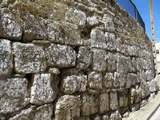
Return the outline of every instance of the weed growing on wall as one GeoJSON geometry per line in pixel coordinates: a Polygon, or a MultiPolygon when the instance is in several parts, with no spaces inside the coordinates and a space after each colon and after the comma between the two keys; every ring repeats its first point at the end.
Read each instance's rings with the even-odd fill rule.
{"type": "Polygon", "coordinates": [[[27,0],[29,1],[23,0],[18,0],[12,5],[11,6],[12,9],[16,9],[22,11],[26,11],[35,16],[37,16],[49,19],[59,20],[64,18],[67,8],[67,6],[65,5],[63,0],[27,0]]]}

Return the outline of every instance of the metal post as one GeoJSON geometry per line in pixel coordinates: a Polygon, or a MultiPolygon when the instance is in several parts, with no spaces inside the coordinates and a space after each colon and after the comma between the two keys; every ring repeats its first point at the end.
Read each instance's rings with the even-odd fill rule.
{"type": "Polygon", "coordinates": [[[153,7],[152,0],[149,0],[150,6],[150,20],[151,34],[152,44],[152,48],[154,59],[155,68],[156,72],[156,76],[158,74],[157,65],[156,52],[155,44],[155,40],[154,27],[154,20],[153,11],[153,7]]]}

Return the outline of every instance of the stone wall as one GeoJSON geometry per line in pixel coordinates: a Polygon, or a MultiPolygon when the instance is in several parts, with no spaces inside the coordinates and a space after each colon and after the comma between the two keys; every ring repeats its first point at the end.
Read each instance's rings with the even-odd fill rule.
{"type": "Polygon", "coordinates": [[[130,112],[137,110],[148,102],[149,97],[152,97],[157,92],[158,88],[156,81],[154,80],[155,74],[151,44],[142,27],[130,17],[128,13],[119,6],[112,0],[66,0],[54,3],[55,2],[40,7],[42,1],[38,0],[25,2],[20,0],[15,2],[7,0],[1,0],[0,19],[0,99],[0,120],[88,120],[120,120],[124,117],[127,117],[130,112]],[[52,13],[43,13],[39,9],[48,8],[52,5],[57,7],[51,9],[52,13]],[[35,8],[29,8],[35,4],[35,8]]]}

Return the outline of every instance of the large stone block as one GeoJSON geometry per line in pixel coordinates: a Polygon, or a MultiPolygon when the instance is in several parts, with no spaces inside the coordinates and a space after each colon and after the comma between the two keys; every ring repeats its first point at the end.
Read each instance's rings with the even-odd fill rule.
{"type": "Polygon", "coordinates": [[[115,34],[113,33],[106,32],[105,34],[107,43],[107,50],[112,51],[116,51],[117,47],[117,43],[115,38],[115,34]]]}
{"type": "Polygon", "coordinates": [[[102,84],[104,88],[108,88],[106,89],[111,88],[113,87],[114,75],[113,73],[106,73],[104,77],[103,78],[103,84],[102,84]]]}
{"type": "Polygon", "coordinates": [[[128,106],[128,97],[127,92],[129,91],[123,91],[125,92],[118,93],[118,103],[120,108],[123,108],[128,106]]]}
{"type": "Polygon", "coordinates": [[[87,81],[87,76],[85,75],[73,75],[69,76],[68,76],[64,78],[63,77],[62,84],[62,88],[61,86],[62,91],[66,94],[71,94],[75,92],[85,92],[86,91],[87,81]]]}
{"type": "Polygon", "coordinates": [[[13,43],[13,51],[15,66],[15,71],[18,73],[26,74],[29,73],[36,73],[41,72],[45,70],[47,66],[46,65],[45,55],[42,47],[37,45],[31,44],[27,44],[16,42],[17,43],[13,43]]]}
{"type": "Polygon", "coordinates": [[[140,77],[136,74],[132,73],[128,73],[127,78],[126,84],[126,88],[129,88],[133,85],[135,85],[140,82],[140,77]]]}
{"type": "Polygon", "coordinates": [[[117,56],[117,72],[120,73],[125,73],[125,74],[129,72],[130,70],[131,67],[132,69],[131,58],[130,57],[126,57],[120,54],[118,55],[117,56]]]}
{"type": "Polygon", "coordinates": [[[80,107],[81,103],[80,100],[80,96],[65,95],[59,98],[57,104],[56,102],[55,115],[55,120],[76,120],[76,119],[78,120],[80,116],[80,107]]]}
{"type": "Polygon", "coordinates": [[[22,111],[9,119],[10,120],[29,120],[27,119],[34,120],[51,120],[51,119],[53,112],[53,105],[51,104],[46,104],[44,105],[39,107],[33,106],[30,107],[30,108],[22,110],[22,111]]]}
{"type": "Polygon", "coordinates": [[[110,120],[122,120],[122,117],[118,110],[116,110],[116,111],[111,113],[110,118],[110,120]]]}
{"type": "Polygon", "coordinates": [[[88,116],[97,112],[98,112],[99,100],[97,95],[83,94],[82,97],[82,101],[81,99],[82,103],[81,107],[82,115],[84,116],[88,116]]]}
{"type": "Polygon", "coordinates": [[[9,76],[12,71],[13,67],[13,61],[12,63],[13,59],[13,58],[11,50],[11,42],[9,40],[1,39],[0,40],[0,74],[1,80],[3,76],[9,76]]]}
{"type": "Polygon", "coordinates": [[[107,66],[106,70],[109,72],[115,72],[117,68],[116,64],[117,62],[117,55],[113,53],[109,52],[108,53],[106,57],[107,61],[107,66]]]}
{"type": "Polygon", "coordinates": [[[127,79],[127,75],[122,73],[115,72],[114,75],[114,79],[113,83],[114,87],[123,88],[125,88],[126,83],[127,79]]]}
{"type": "Polygon", "coordinates": [[[153,79],[154,79],[155,75],[155,71],[152,69],[150,70],[146,70],[145,74],[146,76],[146,80],[149,81],[153,79]]]}
{"type": "Polygon", "coordinates": [[[118,109],[118,99],[117,92],[110,92],[110,108],[111,110],[115,110],[118,109]]]}
{"type": "Polygon", "coordinates": [[[106,13],[103,17],[103,21],[105,26],[106,31],[113,32],[115,32],[115,29],[113,20],[111,16],[107,14],[106,13]]]}
{"type": "Polygon", "coordinates": [[[149,87],[146,81],[142,80],[144,81],[141,81],[140,87],[140,91],[142,98],[142,99],[148,96],[150,93],[149,87]]]}
{"type": "Polygon", "coordinates": [[[97,25],[99,22],[97,18],[95,17],[97,16],[92,16],[90,17],[91,16],[87,17],[87,24],[91,26],[97,25]]]}
{"type": "Polygon", "coordinates": [[[159,85],[158,87],[157,81],[158,80],[154,79],[151,81],[147,82],[149,87],[149,89],[151,93],[155,92],[159,90],[159,85]]]}
{"type": "Polygon", "coordinates": [[[0,80],[0,99],[1,97],[0,102],[0,114],[5,114],[12,113],[19,110],[23,108],[29,104],[29,100],[28,85],[28,81],[24,78],[9,78],[6,80],[0,80]]]}
{"type": "Polygon", "coordinates": [[[91,34],[91,47],[96,48],[106,49],[107,48],[106,37],[103,31],[98,29],[92,29],[91,34]]]}
{"type": "Polygon", "coordinates": [[[61,30],[61,27],[59,23],[59,22],[52,20],[46,20],[47,28],[47,37],[49,41],[57,43],[64,43],[64,39],[63,36],[62,38],[63,34],[61,30]]]}
{"type": "Polygon", "coordinates": [[[71,8],[66,12],[65,17],[65,21],[75,24],[79,26],[84,26],[86,23],[87,19],[86,15],[83,11],[75,9],[76,8],[71,8]]]}
{"type": "Polygon", "coordinates": [[[76,53],[73,49],[72,47],[64,45],[55,44],[51,44],[48,48],[45,49],[46,52],[47,62],[49,66],[56,66],[62,68],[71,67],[75,66],[76,57],[76,53]]]}
{"type": "Polygon", "coordinates": [[[99,92],[102,88],[102,73],[98,73],[94,71],[92,72],[90,72],[88,76],[88,83],[89,89],[95,90],[95,92],[99,92]]]}
{"type": "Polygon", "coordinates": [[[92,49],[93,53],[93,54],[92,69],[96,71],[97,71],[101,72],[106,70],[106,51],[105,50],[97,49],[92,49]]]}
{"type": "Polygon", "coordinates": [[[47,28],[47,36],[49,41],[55,43],[68,44],[66,45],[77,46],[82,45],[83,42],[81,38],[80,40],[80,35],[78,31],[78,29],[76,25],[68,22],[62,22],[62,23],[52,20],[46,20],[47,28]]]}
{"type": "Polygon", "coordinates": [[[52,74],[48,73],[43,73],[41,74],[34,74],[33,76],[32,83],[31,92],[31,96],[30,103],[34,104],[38,104],[38,105],[42,104],[49,103],[53,102],[56,97],[58,93],[58,82],[59,82],[58,78],[54,77],[52,74]]]}
{"type": "Polygon", "coordinates": [[[88,49],[90,48],[84,47],[80,47],[79,50],[77,57],[77,63],[76,67],[82,69],[82,70],[86,70],[91,64],[92,60],[92,52],[88,49]]]}
{"type": "Polygon", "coordinates": [[[21,16],[23,20],[24,24],[23,25],[23,36],[22,40],[25,41],[29,42],[27,41],[38,40],[36,39],[41,40],[47,39],[46,31],[47,31],[45,19],[44,19],[41,17],[36,17],[30,14],[29,15],[26,11],[25,15],[21,16]]]}
{"type": "Polygon", "coordinates": [[[1,15],[0,22],[0,36],[1,38],[5,38],[15,40],[21,40],[22,34],[22,29],[20,24],[22,21],[20,17],[18,16],[13,15],[13,13],[9,10],[11,9],[6,8],[2,8],[0,11],[0,17],[1,15]]]}
{"type": "Polygon", "coordinates": [[[100,112],[99,110],[100,114],[104,114],[105,113],[110,109],[109,106],[109,94],[107,93],[104,93],[100,94],[100,112]]]}

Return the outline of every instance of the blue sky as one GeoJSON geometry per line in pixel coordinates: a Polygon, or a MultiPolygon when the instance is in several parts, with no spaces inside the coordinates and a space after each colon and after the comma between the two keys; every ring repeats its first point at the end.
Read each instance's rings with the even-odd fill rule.
{"type": "MultiPolygon", "coordinates": [[[[149,38],[151,38],[150,27],[150,21],[149,6],[149,0],[132,0],[135,5],[136,3],[137,8],[139,11],[144,22],[145,22],[146,32],[149,38]]],[[[160,0],[152,0],[153,2],[154,19],[155,33],[155,37],[156,41],[160,41],[160,0]]]]}

